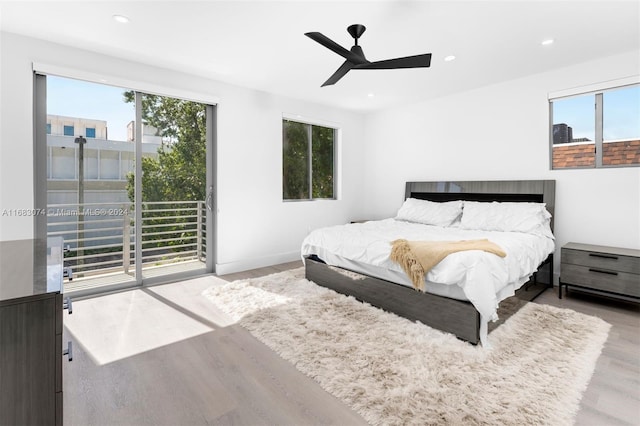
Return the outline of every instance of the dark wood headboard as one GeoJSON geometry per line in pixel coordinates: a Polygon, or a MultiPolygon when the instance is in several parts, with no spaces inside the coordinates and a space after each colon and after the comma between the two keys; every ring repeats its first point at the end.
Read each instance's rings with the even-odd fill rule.
{"type": "Polygon", "coordinates": [[[515,180],[511,181],[445,181],[423,182],[406,182],[405,198],[414,198],[440,202],[459,200],[487,202],[495,201],[510,202],[531,202],[546,203],[546,208],[552,216],[550,225],[552,230],[554,229],[555,185],[555,180],[515,180]]]}

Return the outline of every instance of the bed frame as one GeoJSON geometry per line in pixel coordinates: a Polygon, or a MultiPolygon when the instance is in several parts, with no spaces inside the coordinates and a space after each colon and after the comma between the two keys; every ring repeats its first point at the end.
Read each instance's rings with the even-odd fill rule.
{"type": "MultiPolygon", "coordinates": [[[[414,321],[419,321],[431,327],[454,334],[461,339],[477,344],[480,339],[480,315],[471,303],[427,293],[419,292],[410,287],[325,264],[322,260],[313,255],[305,258],[306,278],[320,285],[414,321]]],[[[458,200],[479,201],[544,202],[548,211],[553,215],[555,202],[555,180],[519,180],[515,181],[455,181],[433,182],[406,182],[405,198],[415,198],[440,202],[458,200]]],[[[524,293],[521,298],[531,300],[548,288],[553,286],[553,255],[551,254],[539,267],[532,279],[533,283],[525,284],[517,293],[524,293]],[[544,271],[546,278],[541,291],[530,291],[530,285],[538,286],[538,273],[544,271]]],[[[550,228],[553,230],[553,216],[550,228]]]]}

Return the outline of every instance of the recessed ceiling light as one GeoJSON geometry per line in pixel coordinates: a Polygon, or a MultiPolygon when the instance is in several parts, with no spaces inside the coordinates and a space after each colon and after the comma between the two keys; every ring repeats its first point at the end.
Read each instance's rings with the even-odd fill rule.
{"type": "Polygon", "coordinates": [[[370,98],[374,97],[376,95],[373,93],[369,93],[366,95],[370,98]]]}
{"type": "Polygon", "coordinates": [[[444,58],[444,61],[448,61],[447,62],[455,60],[457,58],[453,55],[449,55],[444,58]]]}
{"type": "Polygon", "coordinates": [[[131,20],[127,17],[123,15],[116,14],[111,17],[117,22],[120,23],[129,23],[130,21],[131,20]]]}
{"type": "Polygon", "coordinates": [[[552,39],[546,39],[541,42],[542,45],[550,45],[554,43],[554,40],[552,39]]]}

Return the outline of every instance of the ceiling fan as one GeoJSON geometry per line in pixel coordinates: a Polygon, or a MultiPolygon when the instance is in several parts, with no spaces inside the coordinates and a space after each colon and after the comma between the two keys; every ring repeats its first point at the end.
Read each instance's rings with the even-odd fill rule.
{"type": "Polygon", "coordinates": [[[371,62],[367,60],[362,49],[358,44],[358,40],[366,29],[365,25],[355,24],[348,27],[347,30],[351,36],[355,39],[355,43],[349,51],[319,32],[308,32],[304,34],[308,37],[341,56],[347,59],[338,69],[321,87],[332,85],[341,79],[346,73],[352,69],[390,69],[430,67],[431,53],[371,62]]]}

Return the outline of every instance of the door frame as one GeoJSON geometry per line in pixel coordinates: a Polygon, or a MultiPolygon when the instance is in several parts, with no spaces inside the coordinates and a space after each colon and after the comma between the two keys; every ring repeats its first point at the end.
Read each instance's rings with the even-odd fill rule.
{"type": "MultiPolygon", "coordinates": [[[[125,287],[131,288],[148,286],[181,280],[201,275],[215,273],[217,231],[217,172],[216,168],[217,148],[217,102],[213,103],[195,99],[195,101],[206,105],[206,177],[207,199],[211,208],[207,208],[205,224],[207,232],[205,270],[189,271],[154,277],[143,278],[141,262],[135,261],[135,283],[112,285],[81,291],[79,295],[87,295],[106,292],[125,287]]],[[[98,84],[105,84],[95,80],[33,70],[33,179],[34,211],[44,213],[34,215],[33,226],[34,239],[47,239],[47,233],[47,143],[46,137],[47,103],[47,75],[60,75],[61,77],[88,81],[98,84]]],[[[142,179],[141,160],[142,126],[136,126],[136,148],[135,193],[136,205],[142,200],[142,179]]],[[[147,93],[137,88],[131,88],[136,94],[136,121],[141,122],[140,93],[147,93]]],[[[135,259],[141,259],[141,244],[135,243],[135,259]]],[[[141,208],[136,208],[136,223],[141,223],[141,208]]],[[[181,96],[162,94],[162,96],[191,100],[181,96]]],[[[135,242],[142,241],[138,234],[137,226],[135,242]]]]}

